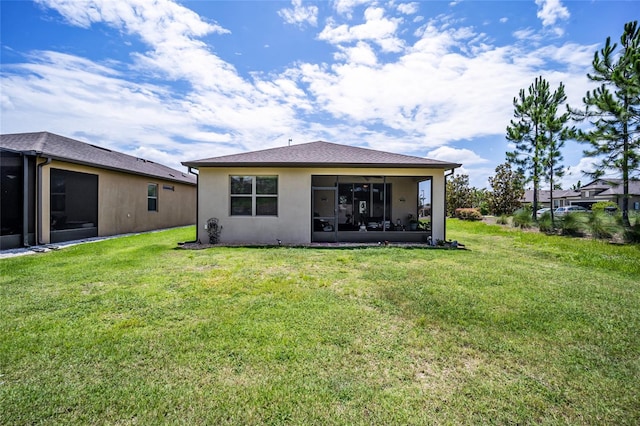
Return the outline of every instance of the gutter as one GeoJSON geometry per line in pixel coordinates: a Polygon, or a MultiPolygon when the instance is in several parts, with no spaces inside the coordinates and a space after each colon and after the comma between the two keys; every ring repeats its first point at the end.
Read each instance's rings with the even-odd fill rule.
{"type": "MultiPolygon", "coordinates": [[[[42,236],[42,204],[43,200],[42,185],[42,168],[45,166],[50,164],[52,160],[50,157],[44,157],[46,161],[37,165],[37,212],[36,235],[36,243],[39,245],[43,245],[42,236]]],[[[40,157],[36,155],[36,162],[40,157]]]]}

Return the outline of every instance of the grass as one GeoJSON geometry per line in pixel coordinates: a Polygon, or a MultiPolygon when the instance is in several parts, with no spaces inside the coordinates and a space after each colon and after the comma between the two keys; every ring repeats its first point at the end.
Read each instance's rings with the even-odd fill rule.
{"type": "Polygon", "coordinates": [[[176,250],[176,242],[193,238],[192,227],[74,246],[55,252],[0,260],[0,424],[64,423],[137,424],[175,423],[196,424],[534,424],[638,424],[640,405],[640,248],[544,235],[483,224],[451,220],[447,236],[465,244],[470,250],[437,250],[384,247],[344,250],[292,248],[216,248],[198,251],[176,250]]]}

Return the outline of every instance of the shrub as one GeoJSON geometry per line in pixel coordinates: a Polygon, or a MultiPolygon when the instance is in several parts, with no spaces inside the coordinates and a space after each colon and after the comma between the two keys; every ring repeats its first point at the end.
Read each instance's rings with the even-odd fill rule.
{"type": "Polygon", "coordinates": [[[591,210],[594,212],[604,212],[606,208],[614,209],[614,210],[618,208],[617,204],[611,201],[600,201],[595,203],[591,206],[591,210]]]}
{"type": "Polygon", "coordinates": [[[497,218],[497,224],[503,225],[507,225],[509,222],[509,216],[505,214],[502,215],[497,218]]]}
{"type": "Polygon", "coordinates": [[[523,229],[532,227],[533,222],[532,213],[530,209],[524,208],[525,209],[520,209],[515,212],[513,216],[513,221],[512,223],[514,227],[524,228],[523,229]]]}
{"type": "Polygon", "coordinates": [[[585,214],[577,213],[568,213],[561,218],[560,222],[559,220],[561,230],[563,235],[572,236],[583,236],[585,228],[587,227],[585,214]]]}
{"type": "MultiPolygon", "coordinates": [[[[640,243],[640,216],[635,215],[635,223],[631,223],[631,227],[625,229],[624,234],[625,241],[629,243],[640,243]]],[[[634,221],[634,217],[630,216],[630,221],[634,221]]]]}
{"type": "Polygon", "coordinates": [[[616,220],[611,215],[604,213],[604,207],[601,209],[593,210],[591,214],[587,215],[586,224],[593,237],[598,239],[605,238],[610,238],[621,229],[616,223],[616,220]]]}
{"type": "Polygon", "coordinates": [[[555,233],[555,226],[553,220],[552,222],[551,214],[550,212],[546,212],[541,215],[541,216],[538,222],[539,229],[540,231],[548,234],[553,233],[555,233]]]}
{"type": "Polygon", "coordinates": [[[463,220],[475,221],[482,220],[482,215],[478,209],[474,208],[459,208],[455,210],[455,216],[460,219],[463,220]]]}

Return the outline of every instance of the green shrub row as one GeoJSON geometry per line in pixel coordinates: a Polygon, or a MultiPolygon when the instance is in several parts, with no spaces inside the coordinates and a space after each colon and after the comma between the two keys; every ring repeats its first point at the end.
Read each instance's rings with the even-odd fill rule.
{"type": "MultiPolygon", "coordinates": [[[[605,209],[615,203],[602,202],[589,213],[569,213],[561,217],[552,218],[549,212],[544,213],[538,220],[538,227],[541,232],[553,234],[559,231],[562,235],[579,237],[589,234],[596,239],[609,239],[619,234],[623,236],[625,241],[631,243],[640,243],[640,215],[632,214],[630,218],[631,227],[626,229],[622,223],[622,217],[620,213],[614,214],[607,213],[605,209]]],[[[534,223],[530,209],[525,208],[515,212],[512,221],[512,225],[523,229],[532,227],[534,223]]],[[[507,217],[501,217],[497,222],[502,225],[508,223],[507,217]]]]}

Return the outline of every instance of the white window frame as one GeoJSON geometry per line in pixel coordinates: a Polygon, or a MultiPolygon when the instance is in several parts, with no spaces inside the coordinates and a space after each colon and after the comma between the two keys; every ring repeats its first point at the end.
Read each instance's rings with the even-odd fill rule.
{"type": "Polygon", "coordinates": [[[158,184],[156,183],[148,183],[147,188],[147,211],[152,212],[158,212],[159,210],[159,197],[158,184]],[[155,209],[153,210],[149,208],[149,200],[151,200],[154,199],[155,201],[155,209]],[[155,189],[155,196],[149,195],[149,189],[153,186],[155,189]]]}

